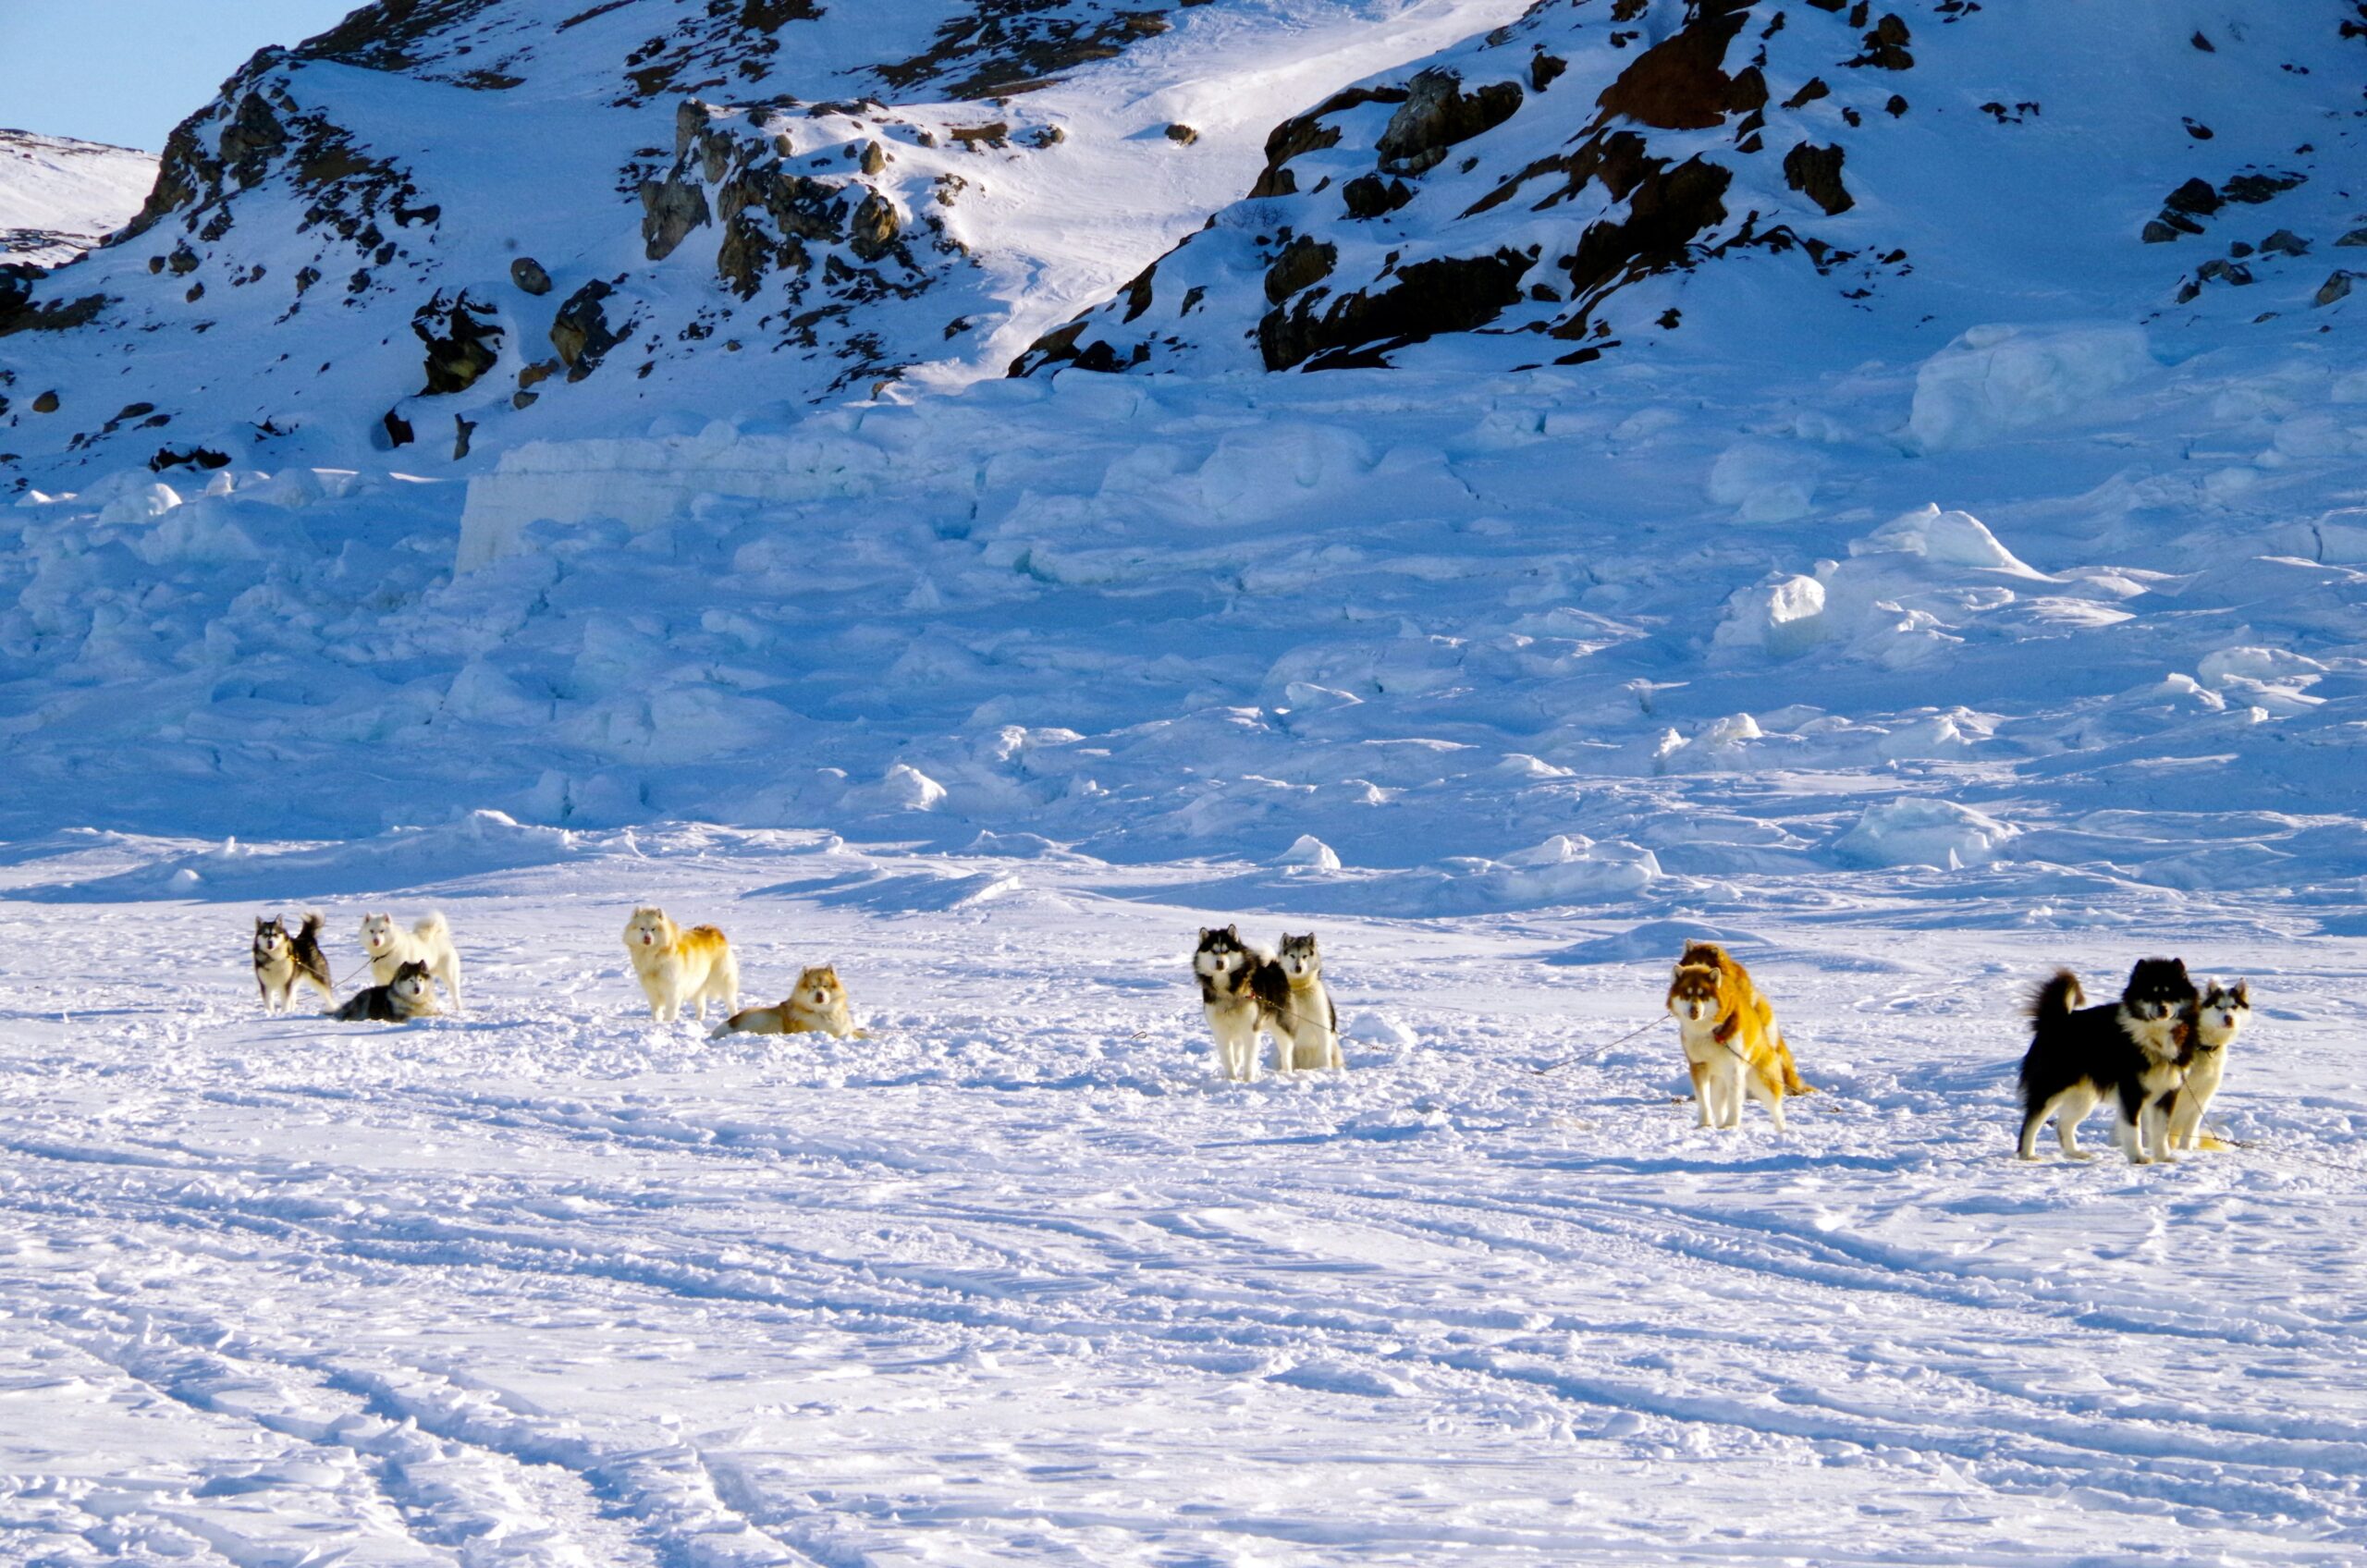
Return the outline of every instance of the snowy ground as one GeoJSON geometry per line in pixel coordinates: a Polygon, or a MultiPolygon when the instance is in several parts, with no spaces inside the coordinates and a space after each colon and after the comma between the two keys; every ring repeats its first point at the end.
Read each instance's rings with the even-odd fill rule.
{"type": "MultiPolygon", "coordinates": [[[[573,837],[455,830],[224,857],[204,902],[154,891],[195,845],[76,833],[16,845],[0,880],[0,1174],[8,1241],[0,1280],[0,1555],[12,1562],[306,1563],[2339,1562],[2367,1548],[2359,1234],[2367,1119],[2344,1007],[2367,954],[2272,909],[2133,888],[2089,901],[2107,935],[2016,929],[2015,901],[1877,873],[1752,901],[1723,891],[1644,925],[1559,911],[1432,921],[1318,918],[1352,1036],[1346,1076],[1217,1084],[1184,974],[1202,888],[1246,867],[859,851],[824,835],[679,828],[573,837]],[[2250,1146],[2147,1170],[2009,1159],[2013,994],[2058,958],[2102,974],[2155,946],[2253,979],[2265,1008],[2215,1119],[2250,1146]],[[1648,1019],[1678,930],[1723,933],[1761,973],[1822,1096],[1799,1103],[1791,1136],[1693,1131],[1664,1030],[1547,1077],[1529,1072],[1648,1019]],[[447,909],[468,956],[471,1016],[398,1029],[262,1017],[243,971],[250,910],[303,896],[327,909],[340,971],[364,908],[447,909]],[[639,900],[725,925],[765,1000],[803,962],[836,957],[875,1040],[710,1043],[642,1016],[616,932],[639,900]]],[[[1329,872],[1276,885],[1247,928],[1270,939],[1329,872]]]]}

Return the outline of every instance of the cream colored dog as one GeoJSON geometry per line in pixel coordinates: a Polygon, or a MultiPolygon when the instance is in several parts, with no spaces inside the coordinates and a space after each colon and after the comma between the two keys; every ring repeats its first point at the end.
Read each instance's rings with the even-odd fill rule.
{"type": "Polygon", "coordinates": [[[448,925],[441,912],[433,912],[418,920],[409,931],[402,930],[389,914],[379,913],[367,913],[362,923],[362,941],[370,962],[373,980],[381,986],[392,984],[402,963],[417,962],[448,992],[455,1012],[466,1011],[460,989],[460,966],[448,925]]]}
{"type": "Polygon", "coordinates": [[[739,987],[737,959],[721,929],[707,924],[683,931],[657,907],[644,906],[634,910],[624,929],[623,939],[656,1020],[675,1022],[685,1003],[694,1004],[698,1020],[702,1023],[708,999],[718,1001],[727,1012],[736,1009],[739,987]]]}

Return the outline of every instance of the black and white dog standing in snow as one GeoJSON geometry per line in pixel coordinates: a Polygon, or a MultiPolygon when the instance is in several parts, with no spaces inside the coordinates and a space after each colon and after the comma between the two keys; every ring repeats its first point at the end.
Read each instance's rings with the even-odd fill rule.
{"type": "Polygon", "coordinates": [[[2077,1124],[2108,1094],[2118,1101],[2119,1141],[2134,1164],[2171,1158],[2167,1135],[2170,1102],[2184,1083],[2192,1054],[2199,994],[2180,960],[2154,958],[2138,961],[2117,1002],[2087,1008],[2077,975],[2065,969],[2042,985],[2029,1007],[2033,1036],[2018,1074],[2024,1117],[2017,1146],[2020,1158],[2035,1159],[2035,1138],[2052,1113],[2064,1153],[2071,1158],[2090,1158],[2076,1142],[2077,1124]]]}

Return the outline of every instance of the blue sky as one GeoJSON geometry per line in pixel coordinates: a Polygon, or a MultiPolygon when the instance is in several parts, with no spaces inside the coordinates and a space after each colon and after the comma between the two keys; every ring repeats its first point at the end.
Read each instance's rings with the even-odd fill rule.
{"type": "Polygon", "coordinates": [[[261,46],[291,43],[324,31],[358,5],[360,0],[73,0],[62,5],[35,0],[0,0],[0,127],[158,150],[172,127],[208,99],[223,80],[261,46]]]}

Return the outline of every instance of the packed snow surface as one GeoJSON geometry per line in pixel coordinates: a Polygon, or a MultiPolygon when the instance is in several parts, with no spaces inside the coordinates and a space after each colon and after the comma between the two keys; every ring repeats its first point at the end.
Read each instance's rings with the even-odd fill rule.
{"type": "Polygon", "coordinates": [[[2367,1150],[2350,1005],[2360,946],[2206,894],[2087,897],[2072,930],[2011,876],[1948,900],[1909,883],[1755,898],[1713,892],[1656,925],[1580,910],[1437,923],[1295,913],[1318,870],[1202,864],[1128,868],[1024,845],[963,856],[860,850],[826,835],[681,827],[578,835],[483,819],[350,846],[210,845],[85,832],[18,844],[0,877],[0,999],[8,1008],[0,1161],[9,1245],[0,1263],[0,1554],[21,1562],[701,1564],[970,1562],[2350,1562],[2367,1547],[2359,1231],[2367,1150]],[[2263,1012],[2236,1051],[2214,1121],[2238,1146],[2157,1168],[2011,1160],[2014,1001],[2032,974],[2069,955],[2098,978],[2159,947],[2250,976],[2263,1012]],[[468,963],[469,1015],[397,1027],[264,1017],[242,972],[251,909],[320,903],[335,968],[358,967],[362,912],[445,910],[468,963]],[[1668,1023],[1612,1045],[1654,1013],[1674,943],[1715,933],[1757,968],[1818,1095],[1794,1103],[1791,1133],[1697,1131],[1668,1023]],[[1196,926],[1240,915],[1254,937],[1317,925],[1346,1031],[1347,1072],[1220,1084],[1186,974],[1196,926]],[[835,959],[870,1039],[726,1037],[650,1023],[620,947],[624,913],[640,901],[722,925],[741,949],[751,1000],[774,1000],[802,964],[835,959]],[[195,864],[215,893],[159,894],[195,864]]]}

